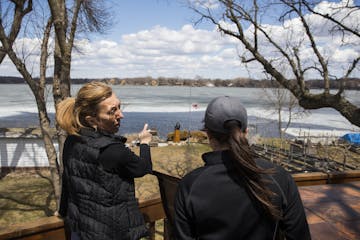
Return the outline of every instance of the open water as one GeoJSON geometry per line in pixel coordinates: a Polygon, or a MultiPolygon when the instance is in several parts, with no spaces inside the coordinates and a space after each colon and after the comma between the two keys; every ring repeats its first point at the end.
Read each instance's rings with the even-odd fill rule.
{"type": "MultiPolygon", "coordinates": [[[[202,121],[205,109],[209,101],[214,97],[224,95],[240,97],[248,111],[250,130],[253,135],[258,134],[265,136],[277,136],[277,122],[278,116],[263,89],[251,88],[234,88],[200,87],[162,86],[155,87],[149,86],[121,86],[117,85],[112,88],[122,102],[125,118],[121,121],[120,134],[134,133],[140,131],[145,123],[149,124],[150,128],[156,129],[161,137],[166,137],[167,133],[173,131],[175,126],[178,121],[182,130],[199,130],[203,125],[202,121]]],[[[27,84],[0,84],[0,127],[34,127],[39,126],[35,99],[27,84]]],[[[312,132],[312,134],[327,134],[340,136],[347,132],[359,131],[359,128],[351,124],[335,110],[327,108],[310,111],[307,115],[294,119],[287,132],[291,136],[312,132]]],[[[54,115],[54,110],[52,98],[52,88],[48,86],[48,111],[53,123],[54,115]]],[[[347,98],[351,101],[360,106],[360,91],[347,91],[347,98]]],[[[74,96],[81,85],[72,85],[72,92],[74,96]]],[[[282,115],[287,116],[286,110],[282,115]]]]}

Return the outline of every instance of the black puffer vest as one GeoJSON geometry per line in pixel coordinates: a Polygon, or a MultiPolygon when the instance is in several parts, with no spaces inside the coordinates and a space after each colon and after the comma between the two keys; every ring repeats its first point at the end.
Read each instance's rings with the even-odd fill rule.
{"type": "Polygon", "coordinates": [[[120,240],[136,240],[147,235],[143,217],[139,210],[135,196],[134,179],[126,179],[116,174],[105,171],[97,161],[101,149],[113,143],[123,143],[124,138],[104,135],[93,131],[86,130],[81,132],[81,136],[69,136],[65,143],[63,159],[64,157],[63,191],[67,191],[67,198],[62,200],[61,206],[66,202],[67,208],[60,207],[60,214],[65,214],[66,218],[66,222],[72,231],[78,233],[82,239],[101,240],[117,239],[120,240]]]}

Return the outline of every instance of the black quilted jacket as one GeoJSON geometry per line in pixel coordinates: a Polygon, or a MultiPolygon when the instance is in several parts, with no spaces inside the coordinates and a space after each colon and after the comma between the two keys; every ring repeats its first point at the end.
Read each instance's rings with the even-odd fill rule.
{"type": "MultiPolygon", "coordinates": [[[[116,170],[113,171],[105,170],[102,164],[99,163],[99,159],[102,149],[114,144],[118,146],[120,151],[129,151],[124,144],[125,138],[102,134],[89,130],[83,130],[80,136],[68,136],[64,145],[63,160],[64,167],[62,187],[62,193],[59,212],[61,216],[65,217],[65,222],[72,232],[77,232],[81,239],[93,239],[100,240],[104,239],[135,240],[147,235],[147,230],[145,226],[143,217],[139,210],[135,195],[134,182],[133,178],[121,176],[116,170]]],[[[138,160],[151,161],[151,159],[140,159],[138,160]]]]}

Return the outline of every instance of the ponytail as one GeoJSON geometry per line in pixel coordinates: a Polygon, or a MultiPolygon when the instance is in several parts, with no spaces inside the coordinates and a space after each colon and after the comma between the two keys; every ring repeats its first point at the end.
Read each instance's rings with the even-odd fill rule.
{"type": "Polygon", "coordinates": [[[76,119],[76,115],[74,114],[75,110],[75,98],[71,97],[67,98],[59,103],[57,106],[56,115],[56,120],[60,127],[65,130],[68,134],[73,135],[78,135],[78,131],[80,130],[80,127],[77,120],[76,119]]]}
{"type": "Polygon", "coordinates": [[[267,174],[271,174],[272,170],[263,169],[257,166],[255,159],[256,154],[251,148],[246,138],[245,133],[241,131],[241,127],[238,121],[233,120],[225,122],[224,127],[229,130],[229,134],[223,134],[211,132],[210,134],[220,142],[226,142],[229,146],[232,157],[233,164],[238,175],[244,179],[246,188],[251,197],[255,199],[270,217],[276,220],[280,218],[280,210],[271,201],[275,194],[266,186],[264,177],[261,175],[267,174]]]}

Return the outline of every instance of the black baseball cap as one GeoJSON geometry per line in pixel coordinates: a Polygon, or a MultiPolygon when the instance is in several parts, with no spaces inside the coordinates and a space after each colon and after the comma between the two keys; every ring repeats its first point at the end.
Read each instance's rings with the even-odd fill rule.
{"type": "Polygon", "coordinates": [[[227,121],[234,120],[238,121],[242,131],[244,132],[247,128],[247,112],[244,106],[243,106],[239,97],[221,96],[212,100],[208,105],[205,114],[204,122],[205,128],[215,132],[222,133],[229,133],[228,129],[224,129],[224,125],[227,121]]]}

